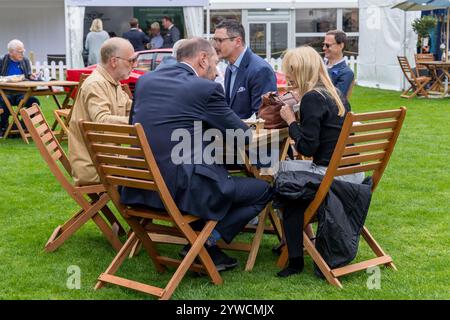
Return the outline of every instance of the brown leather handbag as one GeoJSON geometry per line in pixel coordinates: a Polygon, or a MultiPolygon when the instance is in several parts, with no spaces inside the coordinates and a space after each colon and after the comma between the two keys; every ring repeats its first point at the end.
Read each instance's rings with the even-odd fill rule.
{"type": "Polygon", "coordinates": [[[286,122],[281,118],[280,113],[281,107],[285,104],[292,107],[300,101],[296,97],[292,92],[289,91],[281,95],[275,92],[269,92],[262,96],[262,103],[259,109],[258,113],[258,117],[265,120],[264,128],[269,129],[276,129],[283,128],[288,126],[286,122]]]}

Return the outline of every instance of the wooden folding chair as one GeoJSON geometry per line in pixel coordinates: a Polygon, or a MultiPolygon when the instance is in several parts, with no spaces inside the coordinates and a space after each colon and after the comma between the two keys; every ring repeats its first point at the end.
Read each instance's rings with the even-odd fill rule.
{"type": "Polygon", "coordinates": [[[215,285],[224,283],[204,245],[208,237],[216,225],[218,221],[206,221],[205,227],[197,234],[188,224],[201,218],[188,214],[182,214],[175,203],[160,172],[141,124],[129,125],[111,125],[80,121],[80,127],[85,141],[100,178],[117,209],[130,226],[133,232],[105,272],[99,276],[96,289],[101,288],[106,282],[129,288],[155,296],[161,299],[169,299],[189,269],[198,272],[206,273],[215,285]],[[157,271],[162,272],[166,270],[165,266],[177,266],[176,270],[166,287],[161,288],[116,276],[115,274],[139,239],[154,264],[157,271]],[[158,193],[165,207],[166,211],[159,211],[148,208],[126,206],[121,203],[117,187],[130,187],[151,190],[158,193]],[[160,255],[149,233],[165,236],[182,236],[191,244],[191,248],[182,261],[160,255]],[[155,224],[157,220],[165,221],[171,225],[155,224]],[[198,255],[201,263],[193,263],[198,255]]]}
{"type": "MultiPolygon", "coordinates": [[[[56,135],[58,142],[61,142],[64,138],[68,136],[69,132],[69,124],[72,114],[75,103],[79,95],[81,87],[84,81],[90,74],[81,74],[79,80],[78,89],[71,105],[68,105],[68,108],[58,109],[54,110],[53,112],[55,119],[56,123],[60,125],[61,129],[56,135]]],[[[52,128],[53,130],[56,129],[56,125],[55,128],[52,128]]]]}
{"type": "Polygon", "coordinates": [[[423,76],[416,76],[409,63],[407,58],[403,56],[397,56],[400,65],[404,75],[410,85],[409,88],[404,91],[401,95],[401,97],[410,99],[418,95],[422,95],[428,98],[428,93],[425,87],[432,79],[431,77],[423,76]]]}
{"type": "Polygon", "coordinates": [[[419,76],[424,73],[429,74],[429,70],[426,66],[421,64],[422,61],[434,61],[434,55],[431,53],[423,53],[421,54],[414,54],[415,61],[416,67],[416,74],[419,76]]]}
{"type": "Polygon", "coordinates": [[[65,153],[56,139],[38,105],[34,103],[31,108],[19,110],[27,128],[33,139],[41,155],[60,184],[81,208],[76,214],[61,226],[58,226],[53,232],[45,246],[46,252],[52,252],[62,245],[65,241],[90,219],[96,224],[115,250],[119,251],[122,245],[118,235],[126,234],[120,223],[116,218],[107,205],[109,198],[102,184],[78,186],[72,184],[57,164],[58,160],[70,177],[71,175],[71,166],[65,153]],[[100,210],[103,213],[104,217],[99,214],[100,210]]]}
{"type": "MultiPolygon", "coordinates": [[[[326,173],[313,200],[305,211],[304,220],[304,228],[315,220],[318,209],[327,195],[334,178],[339,176],[361,172],[372,172],[373,185],[371,190],[374,192],[389,161],[398,137],[406,114],[406,108],[402,107],[397,110],[384,111],[355,114],[351,112],[347,113],[336,147],[334,151],[326,173]]],[[[377,257],[376,258],[334,269],[329,267],[303,230],[304,246],[306,251],[317,265],[330,284],[343,288],[338,278],[344,275],[379,265],[385,265],[396,270],[391,257],[385,253],[364,225],[362,232],[363,237],[377,257]]],[[[278,266],[282,267],[286,265],[288,258],[287,248],[282,253],[278,261],[278,266]]]]}

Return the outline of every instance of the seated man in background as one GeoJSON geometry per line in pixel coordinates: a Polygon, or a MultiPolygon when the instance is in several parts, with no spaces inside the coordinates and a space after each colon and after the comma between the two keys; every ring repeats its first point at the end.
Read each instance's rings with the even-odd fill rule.
{"type": "Polygon", "coordinates": [[[72,174],[77,185],[95,184],[99,182],[99,178],[96,171],[82,137],[78,124],[81,119],[89,121],[104,123],[128,124],[132,101],[122,88],[119,81],[128,79],[131,71],[136,65],[137,57],[131,44],[128,40],[116,37],[105,41],[100,50],[101,62],[94,71],[83,83],[74,106],[72,116],[69,125],[70,130],[69,137],[69,159],[72,166],[72,174]]]}
{"type": "Polygon", "coordinates": [[[347,35],[343,31],[337,30],[331,30],[333,31],[328,31],[325,37],[323,45],[323,49],[325,56],[325,63],[328,69],[329,75],[335,87],[339,90],[343,97],[347,97],[347,95],[354,79],[354,73],[348,66],[344,58],[343,52],[347,41],[347,35]]]}
{"type": "MultiPolygon", "coordinates": [[[[222,86],[213,81],[216,76],[217,54],[209,42],[201,38],[186,39],[178,50],[177,56],[179,63],[145,74],[138,80],[135,92],[134,111],[131,117],[132,122],[142,124],[164,180],[176,204],[181,211],[209,220],[219,221],[207,241],[206,247],[219,272],[237,266],[237,260],[228,256],[217,247],[216,243],[220,238],[229,244],[244,227],[248,221],[259,214],[271,199],[271,188],[267,182],[252,178],[230,176],[223,164],[206,161],[204,155],[208,142],[195,139],[195,135],[202,137],[206,129],[214,129],[224,135],[227,129],[240,129],[244,131],[249,128],[229,107],[225,99],[222,86]],[[189,141],[187,150],[181,154],[175,151],[180,142],[172,138],[176,130],[183,130],[189,141]]],[[[163,204],[157,193],[143,189],[123,188],[121,195],[122,204],[141,205],[157,209],[165,209],[163,204]]]]}
{"type": "MultiPolygon", "coordinates": [[[[8,52],[5,56],[0,59],[0,76],[24,75],[25,79],[34,79],[37,77],[32,72],[29,59],[24,56],[25,50],[24,45],[21,41],[14,39],[7,44],[8,52]]],[[[0,116],[0,137],[2,137],[8,126],[8,120],[10,113],[6,105],[1,96],[0,97],[0,108],[4,111],[0,116]]],[[[25,95],[21,93],[12,93],[7,95],[8,99],[12,105],[18,105],[25,95]]],[[[30,97],[27,101],[25,107],[28,108],[34,103],[39,104],[39,100],[35,97],[30,97]]]]}

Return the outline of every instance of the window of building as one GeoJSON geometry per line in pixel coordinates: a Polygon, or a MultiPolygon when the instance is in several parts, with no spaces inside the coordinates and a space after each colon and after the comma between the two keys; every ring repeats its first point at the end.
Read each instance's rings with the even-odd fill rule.
{"type": "MultiPolygon", "coordinates": [[[[218,23],[225,19],[231,19],[236,20],[240,22],[242,21],[242,10],[210,10],[210,34],[214,34],[215,28],[218,23]]],[[[207,12],[205,9],[204,14],[204,30],[207,30],[207,12]]]]}
{"type": "Polygon", "coordinates": [[[342,23],[344,32],[358,32],[359,30],[359,11],[356,7],[352,9],[342,9],[343,13],[343,21],[342,23]]]}
{"type": "Polygon", "coordinates": [[[337,28],[337,9],[296,9],[296,33],[326,32],[337,28]]]}

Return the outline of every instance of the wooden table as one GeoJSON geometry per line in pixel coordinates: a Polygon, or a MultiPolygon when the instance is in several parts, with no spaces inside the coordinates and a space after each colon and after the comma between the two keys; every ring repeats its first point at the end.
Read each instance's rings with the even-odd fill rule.
{"type": "MultiPolygon", "coordinates": [[[[286,128],[276,129],[264,129],[253,132],[252,140],[247,149],[270,145],[272,138],[275,135],[277,135],[276,139],[279,145],[278,146],[279,155],[278,160],[281,161],[286,158],[289,146],[289,132],[287,126],[286,128]]],[[[244,163],[246,170],[251,176],[268,181],[271,181],[275,172],[277,169],[278,163],[274,166],[267,168],[258,168],[255,164],[251,162],[247,152],[244,154],[241,153],[241,155],[244,159],[244,163]]]]}
{"type": "Polygon", "coordinates": [[[20,122],[19,117],[21,108],[23,108],[28,100],[33,96],[52,96],[56,104],[59,109],[67,108],[71,96],[78,85],[78,82],[72,81],[20,81],[22,82],[0,83],[0,95],[8,108],[13,119],[13,120],[8,126],[4,136],[5,140],[11,132],[19,132],[24,142],[29,143],[28,139],[29,135],[25,133],[20,122]],[[15,111],[7,96],[9,94],[24,94],[23,98],[19,103],[15,111]],[[65,97],[62,103],[57,99],[58,94],[65,97]],[[62,87],[67,90],[61,91],[55,90],[54,87],[62,87]],[[17,127],[17,130],[11,130],[15,123],[17,127]]]}
{"type": "Polygon", "coordinates": [[[450,78],[450,62],[434,61],[420,61],[420,65],[422,65],[428,68],[433,76],[434,81],[429,90],[429,91],[433,91],[437,89],[440,93],[440,89],[443,88],[442,96],[445,97],[448,93],[448,82],[450,78]],[[438,73],[439,69],[442,72],[439,76],[438,73]],[[443,81],[444,76],[445,78],[444,84],[443,81]]]}

